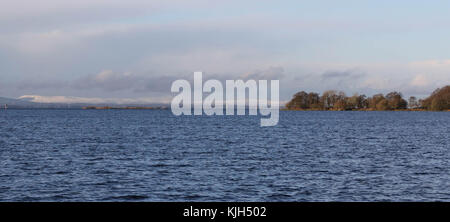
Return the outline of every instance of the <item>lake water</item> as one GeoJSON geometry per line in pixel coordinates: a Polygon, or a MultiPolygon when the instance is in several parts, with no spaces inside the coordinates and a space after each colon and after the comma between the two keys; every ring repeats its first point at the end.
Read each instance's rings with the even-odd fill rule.
{"type": "Polygon", "coordinates": [[[450,201],[450,112],[364,112],[280,111],[280,123],[275,127],[259,127],[260,117],[252,116],[188,116],[176,117],[166,110],[1,110],[0,118],[0,201],[450,201]]]}

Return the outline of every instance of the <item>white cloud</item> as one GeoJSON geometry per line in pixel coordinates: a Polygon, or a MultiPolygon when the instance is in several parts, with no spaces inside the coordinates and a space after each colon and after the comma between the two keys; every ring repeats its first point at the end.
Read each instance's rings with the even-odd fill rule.
{"type": "Polygon", "coordinates": [[[422,74],[418,74],[420,75],[416,75],[411,81],[410,84],[411,86],[422,87],[429,86],[430,84],[430,82],[426,76],[422,74]]]}
{"type": "Polygon", "coordinates": [[[450,59],[444,59],[442,60],[430,60],[418,61],[408,64],[409,72],[413,74],[413,76],[409,84],[414,87],[420,87],[430,89],[444,86],[450,84],[450,59]]]}
{"type": "Polygon", "coordinates": [[[429,67],[450,66],[450,59],[445,59],[443,60],[429,60],[417,61],[410,63],[411,66],[416,67],[429,67]]]}

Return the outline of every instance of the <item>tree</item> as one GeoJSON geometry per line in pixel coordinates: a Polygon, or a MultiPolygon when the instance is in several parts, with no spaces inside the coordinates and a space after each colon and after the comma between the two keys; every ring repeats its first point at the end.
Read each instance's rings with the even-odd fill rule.
{"type": "Polygon", "coordinates": [[[351,110],[356,109],[385,110],[413,108],[421,108],[438,111],[445,110],[450,110],[450,85],[444,86],[446,87],[436,89],[428,98],[418,100],[416,97],[412,96],[408,99],[408,102],[403,98],[401,93],[396,91],[388,93],[384,96],[383,94],[376,94],[371,97],[367,97],[364,95],[354,94],[350,97],[347,97],[344,92],[332,90],[325,91],[321,96],[317,93],[312,92],[308,93],[304,91],[297,92],[293,97],[286,105],[286,109],[304,109],[337,110],[351,110]]]}
{"type": "Polygon", "coordinates": [[[387,98],[388,104],[390,109],[406,109],[407,107],[407,101],[402,98],[402,94],[394,91],[395,92],[391,92],[386,95],[386,100],[387,98]]]}
{"type": "Polygon", "coordinates": [[[302,91],[297,93],[293,96],[292,100],[287,103],[286,106],[289,109],[304,109],[308,108],[307,102],[307,98],[308,94],[304,91],[302,91]]]}
{"type": "Polygon", "coordinates": [[[338,110],[342,111],[347,109],[347,101],[348,99],[344,92],[340,91],[339,91],[334,99],[334,107],[332,107],[336,110],[338,110]]]}
{"type": "Polygon", "coordinates": [[[347,109],[347,105],[346,100],[342,99],[338,99],[340,100],[336,101],[333,108],[334,110],[343,111],[347,109]]]}
{"type": "Polygon", "coordinates": [[[310,92],[307,97],[307,101],[309,108],[316,109],[321,109],[322,107],[321,103],[320,102],[320,97],[318,93],[316,93],[310,92]]]}
{"type": "Polygon", "coordinates": [[[286,108],[289,109],[323,109],[323,105],[321,102],[321,98],[319,94],[317,93],[312,92],[308,93],[304,91],[303,91],[296,93],[290,101],[286,104],[286,108]]]}
{"type": "Polygon", "coordinates": [[[383,99],[379,101],[376,106],[376,110],[378,110],[383,111],[388,110],[390,109],[389,102],[387,99],[383,99]]]}
{"type": "Polygon", "coordinates": [[[426,109],[436,111],[449,110],[450,108],[450,85],[444,86],[446,87],[436,89],[429,97],[423,100],[422,101],[421,106],[426,109]]]}
{"type": "Polygon", "coordinates": [[[337,91],[332,90],[328,90],[323,93],[321,97],[321,103],[323,104],[323,108],[326,110],[327,109],[333,108],[335,102],[336,92],[337,91]]]}
{"type": "Polygon", "coordinates": [[[348,98],[347,101],[347,105],[349,109],[358,109],[367,108],[367,103],[366,96],[364,95],[360,95],[356,93],[353,96],[348,98]]]}
{"type": "Polygon", "coordinates": [[[368,108],[375,110],[377,109],[377,105],[380,101],[385,100],[385,96],[384,98],[383,94],[377,94],[373,95],[370,99],[369,97],[367,101],[368,105],[368,108]]]}
{"type": "Polygon", "coordinates": [[[345,93],[341,91],[329,90],[324,92],[321,98],[321,103],[323,104],[323,108],[326,110],[329,109],[333,109],[335,108],[335,104],[339,101],[341,101],[339,106],[342,106],[343,102],[344,104],[346,99],[347,99],[345,93]]]}
{"type": "Polygon", "coordinates": [[[446,106],[445,101],[440,98],[437,97],[433,99],[430,107],[430,110],[437,111],[441,111],[446,109],[446,106]]]}
{"type": "Polygon", "coordinates": [[[358,108],[368,108],[368,101],[366,95],[362,94],[364,95],[360,95],[359,98],[359,103],[358,108]]]}

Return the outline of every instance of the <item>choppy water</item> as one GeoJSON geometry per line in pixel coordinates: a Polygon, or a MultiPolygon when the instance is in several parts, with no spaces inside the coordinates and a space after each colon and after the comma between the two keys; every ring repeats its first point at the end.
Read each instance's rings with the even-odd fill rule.
{"type": "Polygon", "coordinates": [[[174,117],[170,111],[155,110],[2,110],[0,116],[0,201],[7,201],[450,201],[450,112],[281,112],[279,126],[260,128],[259,117],[239,116],[226,116],[220,117],[194,116],[174,117]]]}

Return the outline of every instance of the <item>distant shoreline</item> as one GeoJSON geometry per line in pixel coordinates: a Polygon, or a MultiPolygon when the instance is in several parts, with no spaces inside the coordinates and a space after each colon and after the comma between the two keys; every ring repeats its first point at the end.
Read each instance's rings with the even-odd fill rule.
{"type": "Polygon", "coordinates": [[[68,108],[60,107],[8,107],[8,109],[0,109],[0,113],[1,111],[16,110],[169,110],[169,108],[167,107],[72,107],[68,108]]]}
{"type": "MultiPolygon", "coordinates": [[[[70,108],[50,108],[30,107],[13,107],[6,110],[170,110],[170,108],[166,107],[102,107],[70,108]]],[[[437,110],[415,109],[405,109],[387,110],[365,109],[340,110],[333,110],[311,109],[294,109],[280,108],[280,111],[322,111],[327,112],[325,111],[336,112],[336,111],[343,112],[350,112],[354,111],[367,112],[375,111],[380,112],[391,112],[395,111],[410,112],[450,112],[450,108],[449,110],[435,111],[437,110]]],[[[5,111],[4,109],[0,109],[0,112],[5,111]]]]}

